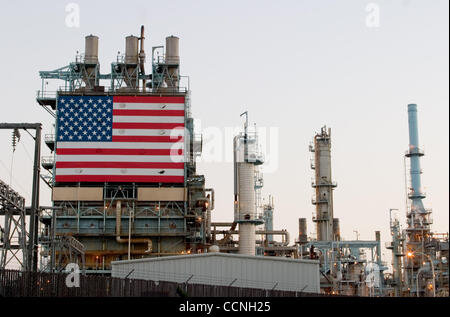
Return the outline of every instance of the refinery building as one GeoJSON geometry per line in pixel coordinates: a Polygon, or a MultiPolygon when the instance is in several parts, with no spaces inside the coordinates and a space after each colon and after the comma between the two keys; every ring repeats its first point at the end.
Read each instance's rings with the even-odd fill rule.
{"type": "MultiPolygon", "coordinates": [[[[43,140],[51,154],[42,156],[36,140],[35,165],[35,192],[39,192],[39,178],[51,188],[51,206],[40,206],[36,195],[31,207],[26,207],[23,197],[2,182],[2,210],[6,225],[2,227],[1,268],[5,269],[13,253],[20,249],[21,269],[25,271],[62,272],[69,263],[77,263],[84,274],[156,281],[194,282],[198,284],[221,285],[352,296],[429,296],[448,293],[448,234],[436,234],[431,231],[431,210],[424,206],[425,194],[422,190],[420,160],[424,153],[419,147],[417,105],[408,105],[410,145],[404,161],[409,163],[407,184],[409,191],[406,229],[402,229],[398,219],[391,219],[392,242],[381,246],[380,231],[374,231],[372,240],[347,240],[341,236],[339,211],[333,209],[333,198],[338,186],[332,175],[332,130],[324,125],[314,134],[310,145],[312,205],[315,236],[308,236],[307,218],[293,218],[298,224],[298,234],[293,235],[283,228],[273,228],[273,218],[276,211],[273,196],[263,203],[262,192],[264,181],[261,169],[265,162],[256,131],[249,123],[250,113],[235,114],[243,128],[233,139],[233,168],[234,194],[230,199],[234,202],[233,222],[212,221],[215,205],[215,190],[205,186],[207,175],[198,175],[196,161],[202,152],[203,136],[195,133],[189,79],[181,71],[180,38],[168,35],[164,45],[148,46],[142,25],[139,36],[129,35],[124,40],[124,54],[118,54],[105,73],[100,72],[99,50],[101,39],[94,35],[86,35],[84,52],[67,65],[50,71],[40,71],[42,86],[37,95],[36,101],[54,121],[53,130],[43,134],[43,140]],[[388,265],[381,255],[386,247],[393,253],[393,273],[387,273],[388,265]],[[48,81],[57,82],[57,91],[46,90],[48,81]],[[18,244],[13,247],[13,234],[19,234],[18,244]],[[31,224],[26,228],[25,216],[30,216],[31,224]]],[[[15,131],[23,126],[1,125],[15,131]]],[[[33,126],[37,135],[41,130],[41,126],[33,126]]]]}

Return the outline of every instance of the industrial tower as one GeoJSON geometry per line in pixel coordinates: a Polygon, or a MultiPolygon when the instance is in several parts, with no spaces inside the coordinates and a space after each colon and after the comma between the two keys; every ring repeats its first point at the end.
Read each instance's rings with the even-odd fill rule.
{"type": "Polygon", "coordinates": [[[72,257],[63,257],[58,241],[72,250],[81,250],[87,273],[109,274],[112,261],[148,257],[205,252],[209,245],[211,211],[214,205],[213,190],[205,188],[205,177],[196,173],[196,158],[201,154],[201,137],[193,133],[194,127],[191,111],[189,81],[180,72],[179,38],[172,36],[167,37],[165,46],[151,47],[151,72],[145,70],[144,30],[142,26],[140,36],[126,36],[125,41],[125,55],[118,54],[117,59],[111,63],[110,73],[102,74],[98,57],[99,37],[92,35],[85,37],[85,55],[77,55],[74,62],[53,71],[41,71],[42,90],[38,92],[37,101],[55,120],[55,134],[46,135],[45,141],[54,155],[43,162],[43,167],[49,171],[53,202],[52,213],[40,215],[43,228],[40,239],[43,270],[61,271],[72,257]],[[64,80],[64,86],[53,92],[45,90],[48,79],[64,80]]]}
{"type": "Polygon", "coordinates": [[[314,145],[310,147],[310,151],[314,153],[314,162],[311,166],[315,173],[315,179],[312,183],[312,186],[315,190],[315,198],[312,199],[312,203],[316,206],[316,216],[312,219],[316,224],[317,240],[322,241],[331,241],[337,239],[334,230],[334,224],[336,224],[336,228],[338,228],[338,220],[333,218],[333,189],[338,185],[332,181],[331,168],[331,128],[327,129],[325,125],[319,134],[316,134],[314,138],[314,145]]]}
{"type": "Polygon", "coordinates": [[[321,263],[321,271],[322,275],[321,288],[324,293],[354,295],[360,296],[379,295],[383,294],[383,271],[387,269],[381,261],[380,231],[375,231],[375,240],[349,240],[341,241],[339,218],[334,218],[333,201],[333,191],[337,184],[332,180],[331,165],[331,130],[324,126],[314,137],[313,144],[308,148],[313,154],[310,167],[316,172],[312,185],[314,192],[312,202],[316,209],[316,213],[312,221],[316,223],[316,240],[308,240],[307,233],[307,224],[305,218],[299,218],[299,232],[298,243],[300,257],[308,257],[312,259],[318,259],[321,263]],[[370,252],[371,258],[366,257],[366,252],[370,252]]]}
{"type": "Polygon", "coordinates": [[[417,115],[417,104],[408,104],[408,111],[409,139],[409,148],[405,154],[405,158],[409,158],[410,162],[410,186],[407,190],[409,202],[406,216],[407,220],[406,237],[406,250],[410,255],[414,253],[414,256],[407,257],[405,266],[409,284],[413,286],[417,280],[418,271],[423,265],[421,264],[428,260],[425,258],[430,255],[426,247],[431,239],[430,230],[430,226],[432,222],[431,217],[431,209],[425,208],[422,200],[426,197],[425,193],[422,188],[421,179],[422,170],[420,164],[420,157],[424,156],[423,150],[419,148],[418,124],[417,115]]]}
{"type": "Polygon", "coordinates": [[[252,135],[248,130],[248,113],[244,112],[246,119],[244,127],[244,132],[237,135],[234,139],[234,215],[235,223],[239,224],[239,254],[255,255],[256,249],[256,226],[264,223],[262,216],[257,214],[257,189],[256,183],[258,172],[258,166],[264,163],[263,156],[259,153],[256,132],[252,135]]]}

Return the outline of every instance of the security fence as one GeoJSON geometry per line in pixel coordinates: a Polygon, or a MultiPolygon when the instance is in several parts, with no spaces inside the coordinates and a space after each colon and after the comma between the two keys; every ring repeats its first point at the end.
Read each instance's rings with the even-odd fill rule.
{"type": "Polygon", "coordinates": [[[108,276],[88,275],[79,275],[78,279],[71,279],[70,275],[62,273],[28,272],[9,270],[0,270],[0,297],[302,297],[321,296],[325,295],[311,293],[236,287],[171,282],[116,278],[108,276]]]}

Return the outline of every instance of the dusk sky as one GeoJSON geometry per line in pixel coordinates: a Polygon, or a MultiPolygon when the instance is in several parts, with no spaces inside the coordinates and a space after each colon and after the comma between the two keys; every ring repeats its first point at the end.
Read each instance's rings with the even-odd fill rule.
{"type": "MultiPolygon", "coordinates": [[[[213,128],[222,133],[222,139],[210,140],[223,149],[232,145],[232,137],[225,138],[225,129],[243,126],[242,112],[248,111],[250,123],[278,133],[277,143],[267,143],[267,156],[278,161],[277,168],[267,168],[264,177],[263,197],[275,196],[274,228],[291,232],[291,244],[298,234],[298,217],[308,218],[308,232],[314,234],[313,214],[309,144],[323,125],[332,128],[332,173],[338,185],[334,193],[334,213],[340,220],[342,237],[347,240],[356,239],[356,229],[361,240],[375,239],[375,230],[381,230],[385,259],[390,259],[390,251],[384,248],[384,242],[389,241],[389,208],[398,208],[402,226],[405,227],[405,192],[404,153],[408,148],[407,103],[418,104],[419,139],[425,154],[421,161],[423,170],[422,183],[427,194],[424,205],[433,209],[433,232],[449,232],[449,2],[445,0],[334,1],[330,0],[228,1],[73,1],[79,7],[79,26],[67,24],[67,1],[4,2],[0,14],[2,75],[0,81],[2,96],[2,122],[43,122],[43,133],[52,133],[52,118],[36,102],[36,91],[41,89],[40,70],[52,70],[66,65],[74,60],[77,51],[84,52],[84,36],[91,34],[99,36],[99,57],[102,73],[110,73],[110,63],[116,60],[117,52],[125,50],[125,35],[138,35],[141,24],[146,26],[147,69],[150,69],[151,46],[165,45],[165,36],[175,35],[180,38],[181,73],[190,77],[192,111],[204,131],[213,128]]],[[[3,149],[0,158],[0,179],[10,184],[30,202],[32,168],[33,140],[23,131],[12,162],[11,131],[0,130],[0,140],[3,149]]],[[[233,164],[224,161],[199,163],[198,173],[206,175],[206,186],[215,188],[216,200],[213,221],[233,221],[233,164]]],[[[41,205],[51,205],[49,188],[41,181],[41,205]]],[[[42,156],[50,155],[50,151],[43,145],[42,156]]]]}

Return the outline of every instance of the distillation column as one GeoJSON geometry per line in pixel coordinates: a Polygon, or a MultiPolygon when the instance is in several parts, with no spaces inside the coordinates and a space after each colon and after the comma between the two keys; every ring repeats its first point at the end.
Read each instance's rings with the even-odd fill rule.
{"type": "Polygon", "coordinates": [[[331,129],[327,130],[325,126],[321,128],[321,133],[316,135],[314,138],[314,145],[309,148],[314,154],[314,165],[312,166],[315,171],[315,180],[312,184],[312,186],[315,190],[315,199],[313,199],[313,203],[316,207],[316,215],[313,221],[316,222],[317,240],[322,241],[329,241],[334,240],[333,220],[336,222],[333,217],[333,190],[336,186],[331,177],[331,129]]]}
{"type": "Polygon", "coordinates": [[[256,136],[249,136],[247,129],[248,125],[248,116],[245,125],[245,132],[235,136],[234,141],[234,214],[235,222],[239,224],[239,254],[251,255],[255,255],[256,241],[256,226],[264,222],[257,214],[255,180],[256,170],[263,161],[261,157],[256,150],[256,136]]]}

